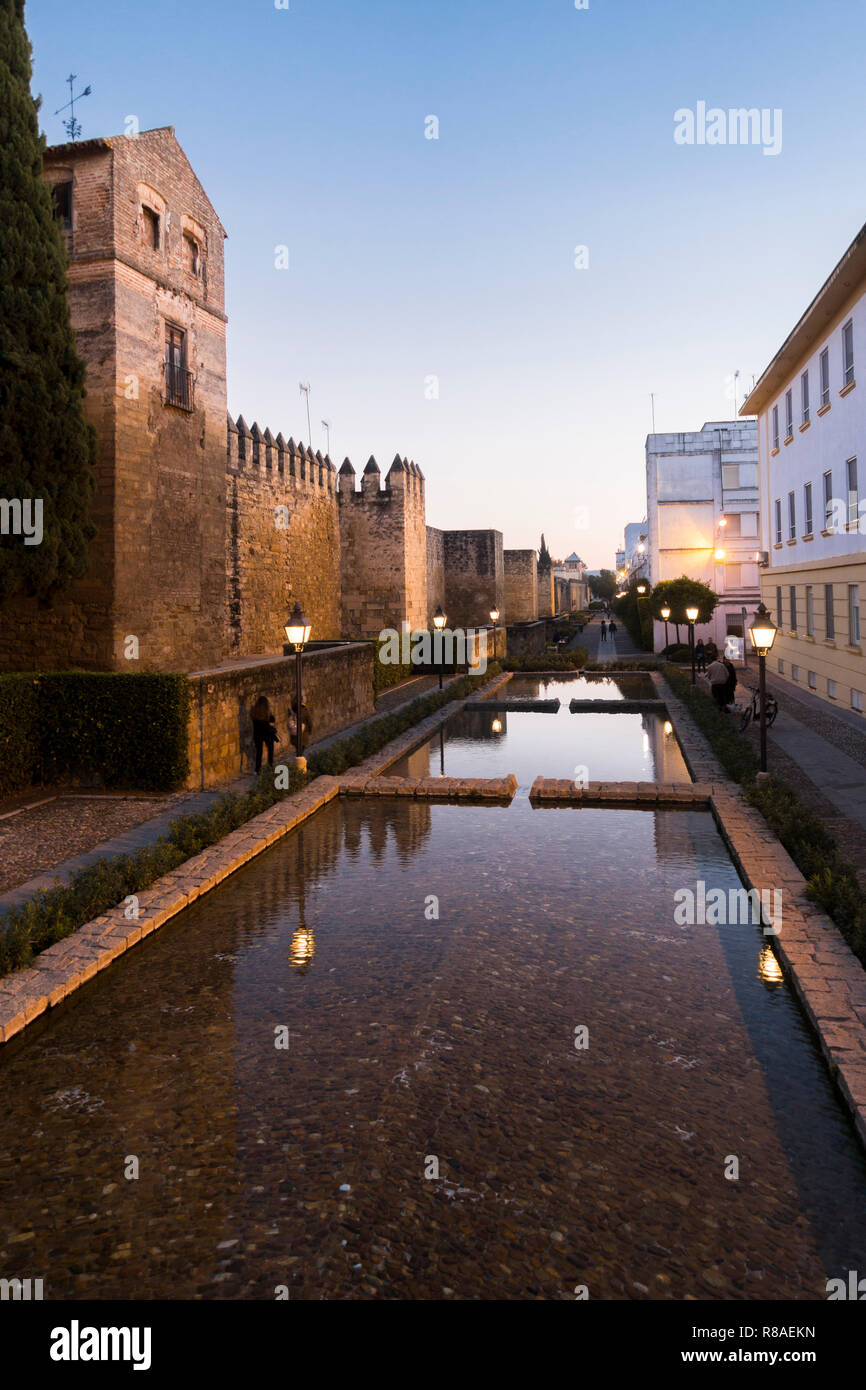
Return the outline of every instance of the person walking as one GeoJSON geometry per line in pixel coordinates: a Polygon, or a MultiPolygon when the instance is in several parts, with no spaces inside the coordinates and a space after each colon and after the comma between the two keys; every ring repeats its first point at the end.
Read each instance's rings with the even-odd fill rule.
{"type": "Polygon", "coordinates": [[[706,673],[710,683],[712,695],[719,709],[723,709],[727,703],[726,696],[729,680],[729,672],[723,660],[718,658],[712,662],[706,673]]]}
{"type": "Polygon", "coordinates": [[[611,618],[609,625],[608,630],[610,638],[613,639],[617,631],[617,627],[615,621],[611,618]]]}
{"type": "Polygon", "coordinates": [[[706,672],[707,668],[706,657],[706,652],[703,639],[699,639],[695,647],[695,658],[697,671],[702,672],[706,672]]]}
{"type": "Polygon", "coordinates": [[[607,632],[607,625],[603,617],[601,623],[601,636],[600,638],[601,642],[606,642],[607,632]]]}
{"type": "Polygon", "coordinates": [[[733,704],[735,699],[735,693],[738,679],[735,667],[729,658],[723,656],[722,660],[728,672],[728,679],[726,683],[725,691],[724,706],[729,706],[733,704]]]}
{"type": "Polygon", "coordinates": [[[274,765],[274,746],[279,740],[275,724],[275,718],[268,700],[265,696],[260,694],[253,707],[251,714],[255,752],[255,770],[257,774],[261,771],[263,748],[267,746],[269,767],[274,765]]]}
{"type": "MultiPolygon", "coordinates": [[[[298,714],[297,699],[293,697],[289,717],[289,737],[294,746],[297,754],[298,742],[298,714]]],[[[312,732],[312,721],[306,702],[301,703],[301,726],[303,733],[303,742],[306,749],[309,736],[312,732]]]]}

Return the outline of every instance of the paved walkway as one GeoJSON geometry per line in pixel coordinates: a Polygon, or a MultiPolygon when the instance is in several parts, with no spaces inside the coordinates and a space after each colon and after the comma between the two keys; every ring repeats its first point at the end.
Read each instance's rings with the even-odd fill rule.
{"type": "MultiPolygon", "coordinates": [[[[769,680],[768,684],[779,703],[779,713],[768,735],[769,753],[780,752],[804,774],[822,796],[842,816],[856,822],[866,830],[866,726],[857,728],[835,711],[813,697],[809,702],[799,697],[807,692],[800,692],[789,683],[769,680]]],[[[758,683],[757,673],[750,670],[738,670],[739,689],[744,686],[754,689],[758,683]]]]}
{"type": "Polygon", "coordinates": [[[636,648],[623,624],[615,620],[616,624],[616,633],[612,639],[609,634],[603,641],[601,638],[601,618],[594,617],[577,639],[577,644],[587,647],[590,662],[608,663],[613,661],[633,658],[644,659],[651,655],[636,648]]]}

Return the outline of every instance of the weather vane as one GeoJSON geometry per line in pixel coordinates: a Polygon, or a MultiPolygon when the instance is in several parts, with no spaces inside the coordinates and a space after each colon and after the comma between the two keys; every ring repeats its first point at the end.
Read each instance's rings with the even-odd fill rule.
{"type": "Polygon", "coordinates": [[[74,142],[81,133],[82,129],[74,114],[74,105],[76,101],[91,94],[92,90],[90,84],[76,96],[73,89],[73,85],[76,78],[76,74],[71,74],[67,79],[70,91],[70,101],[53,113],[56,115],[67,109],[71,110],[70,115],[63,123],[70,141],[74,142]]]}

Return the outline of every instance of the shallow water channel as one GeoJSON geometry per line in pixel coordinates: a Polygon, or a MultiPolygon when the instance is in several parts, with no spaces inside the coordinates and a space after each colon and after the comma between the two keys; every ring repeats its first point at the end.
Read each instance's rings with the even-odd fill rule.
{"type": "Polygon", "coordinates": [[[659,698],[650,677],[637,675],[613,679],[576,677],[514,677],[496,691],[495,701],[559,699],[561,705],[555,714],[497,708],[465,710],[452,717],[435,735],[388,767],[385,774],[409,777],[439,776],[496,777],[514,773],[524,794],[538,775],[592,781],[691,781],[673,726],[663,712],[569,712],[571,699],[616,701],[659,698]]]}
{"type": "Polygon", "coordinates": [[[672,895],[690,883],[734,889],[740,884],[709,811],[533,808],[524,796],[506,807],[364,799],[336,801],[112,967],[0,1054],[4,1107],[0,1140],[0,1257],[5,1275],[44,1277],[46,1298],[272,1298],[280,1285],[294,1298],[573,1298],[580,1284],[595,1298],[823,1298],[827,1278],[866,1267],[866,1164],[801,1015],[755,926],[675,926],[672,895]]]}

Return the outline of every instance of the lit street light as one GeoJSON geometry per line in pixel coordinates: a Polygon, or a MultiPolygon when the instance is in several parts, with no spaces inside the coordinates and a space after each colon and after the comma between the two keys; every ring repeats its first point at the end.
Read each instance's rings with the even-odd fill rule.
{"type": "MultiPolygon", "coordinates": [[[[446,616],[440,604],[435,611],[433,619],[434,628],[440,633],[444,630],[447,620],[446,616]]],[[[439,682],[439,689],[443,689],[443,675],[444,653],[440,645],[439,682]]]]}
{"type": "Polygon", "coordinates": [[[668,623],[671,612],[669,605],[663,605],[660,610],[660,615],[665,625],[665,647],[667,648],[669,644],[668,629],[668,623]]]}
{"type": "Polygon", "coordinates": [[[695,604],[686,608],[686,615],[689,625],[689,642],[691,658],[691,682],[694,687],[696,683],[695,656],[695,635],[694,626],[699,614],[699,609],[695,604]]]}
{"type": "Polygon", "coordinates": [[[760,602],[753,622],[749,629],[752,644],[759,657],[759,705],[760,727],[760,752],[761,772],[766,775],[767,769],[766,707],[766,658],[774,643],[777,632],[777,628],[764,604],[760,602]]]}
{"type": "Polygon", "coordinates": [[[297,601],[284,628],[289,643],[294,646],[296,661],[296,750],[299,770],[305,770],[305,762],[303,758],[303,736],[302,661],[303,651],[309,640],[311,626],[297,601]]]}

